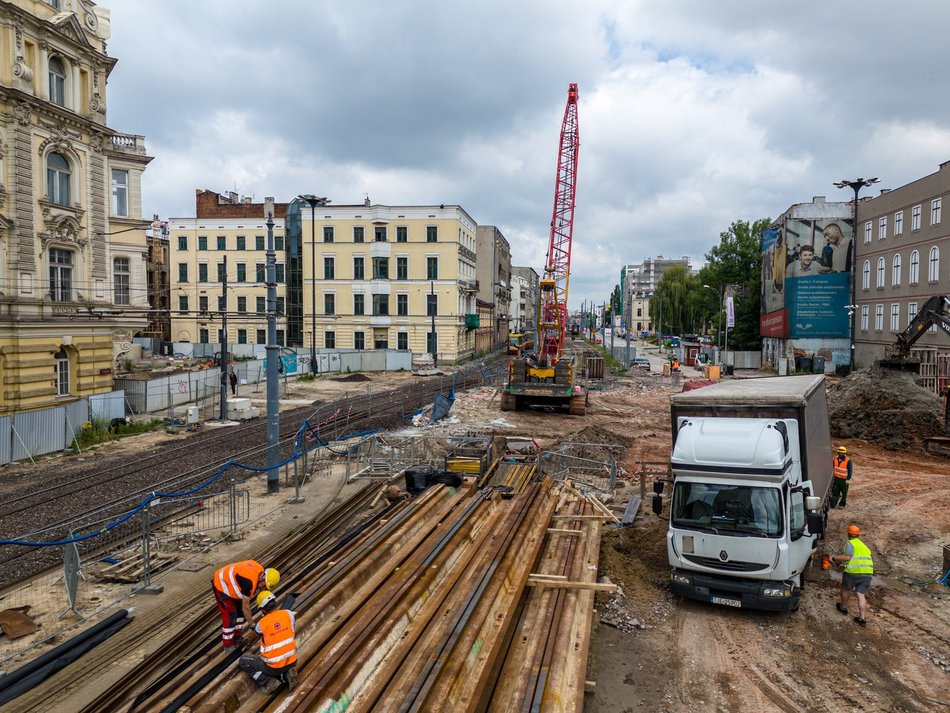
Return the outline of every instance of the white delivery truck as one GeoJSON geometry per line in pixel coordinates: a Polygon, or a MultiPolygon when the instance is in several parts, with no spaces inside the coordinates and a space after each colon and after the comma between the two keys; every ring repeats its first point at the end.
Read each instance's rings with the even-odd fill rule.
{"type": "MultiPolygon", "coordinates": [[[[824,530],[833,465],[824,377],[820,375],[732,380],[675,395],[671,399],[673,438],[671,465],[673,475],[667,547],[672,573],[671,591],[678,595],[726,606],[770,610],[797,610],[804,583],[804,570],[824,530]]],[[[653,501],[654,512],[662,513],[661,482],[653,501]]]]}

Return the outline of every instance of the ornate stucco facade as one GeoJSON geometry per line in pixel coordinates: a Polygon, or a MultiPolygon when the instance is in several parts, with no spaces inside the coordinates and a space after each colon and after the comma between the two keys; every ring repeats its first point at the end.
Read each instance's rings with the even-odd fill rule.
{"type": "Polygon", "coordinates": [[[109,11],[86,0],[0,0],[0,293],[0,414],[40,407],[112,390],[112,366],[147,323],[148,298],[146,283],[146,222],[141,219],[141,177],[149,161],[142,137],[113,131],[107,124],[107,80],[117,61],[107,55],[106,41],[110,35],[109,11]]]}

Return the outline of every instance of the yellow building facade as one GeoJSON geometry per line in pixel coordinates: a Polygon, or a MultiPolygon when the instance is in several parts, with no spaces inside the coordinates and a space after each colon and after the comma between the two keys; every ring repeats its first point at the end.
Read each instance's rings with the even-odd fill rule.
{"type": "Polygon", "coordinates": [[[107,81],[117,61],[106,54],[106,42],[110,36],[109,11],[86,0],[0,0],[0,80],[0,312],[0,414],[55,405],[92,394],[111,391],[113,365],[131,346],[131,338],[145,328],[149,306],[146,282],[146,221],[141,220],[141,177],[149,161],[142,136],[115,132],[107,126],[107,81]]]}

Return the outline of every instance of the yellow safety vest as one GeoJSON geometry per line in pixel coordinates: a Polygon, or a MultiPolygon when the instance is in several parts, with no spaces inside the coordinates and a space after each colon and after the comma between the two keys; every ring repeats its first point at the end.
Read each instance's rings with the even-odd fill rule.
{"type": "Polygon", "coordinates": [[[853,548],[853,554],[845,566],[845,572],[853,574],[864,574],[873,575],[873,562],[869,548],[857,538],[855,537],[850,539],[850,543],[853,548]]]}
{"type": "Polygon", "coordinates": [[[835,456],[834,461],[834,477],[847,480],[848,476],[848,470],[849,458],[847,457],[840,461],[835,456]]]}

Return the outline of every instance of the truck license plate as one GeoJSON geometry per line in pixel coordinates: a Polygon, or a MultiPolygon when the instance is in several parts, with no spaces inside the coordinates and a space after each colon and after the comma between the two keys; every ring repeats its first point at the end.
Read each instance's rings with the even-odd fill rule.
{"type": "Polygon", "coordinates": [[[728,606],[737,608],[741,608],[742,605],[741,600],[737,600],[713,596],[711,599],[711,603],[716,604],[728,606]]]}

